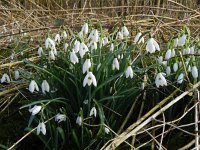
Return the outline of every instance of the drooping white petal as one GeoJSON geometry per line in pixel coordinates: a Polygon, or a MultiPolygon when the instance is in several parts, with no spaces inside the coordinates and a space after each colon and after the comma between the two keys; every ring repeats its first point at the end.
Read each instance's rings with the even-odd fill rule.
{"type": "Polygon", "coordinates": [[[157,40],[156,42],[154,38],[151,39],[153,39],[153,43],[156,49],[156,50],[160,51],[160,47],[158,43],[157,44],[157,40]]]}
{"type": "Polygon", "coordinates": [[[61,39],[59,34],[56,34],[55,37],[54,41],[55,39],[55,43],[56,42],[60,43],[61,39]]]}
{"type": "Polygon", "coordinates": [[[74,44],[74,51],[75,53],[79,52],[80,48],[80,42],[76,40],[74,44]]]}
{"type": "Polygon", "coordinates": [[[78,57],[77,56],[73,50],[71,53],[70,51],[70,61],[74,64],[79,63],[78,57]]]}
{"type": "Polygon", "coordinates": [[[125,73],[126,74],[126,78],[129,78],[127,77],[133,78],[133,71],[131,66],[128,66],[125,73]]]}
{"type": "Polygon", "coordinates": [[[174,45],[172,46],[177,47],[178,46],[178,42],[179,40],[180,39],[176,38],[174,40],[174,45]]]}
{"type": "Polygon", "coordinates": [[[1,79],[1,83],[8,82],[6,83],[10,83],[10,79],[8,75],[9,74],[4,73],[1,79]]]}
{"type": "Polygon", "coordinates": [[[77,123],[80,127],[82,124],[82,120],[81,116],[78,116],[76,120],[76,125],[77,123]]]}
{"type": "Polygon", "coordinates": [[[146,50],[146,51],[150,53],[154,53],[156,49],[153,42],[153,38],[151,38],[147,41],[146,50]]]}
{"type": "Polygon", "coordinates": [[[109,129],[105,127],[105,129],[104,129],[106,134],[109,134],[110,130],[109,129]]]}
{"type": "Polygon", "coordinates": [[[167,86],[167,82],[165,78],[162,73],[158,73],[156,77],[155,82],[156,86],[159,88],[159,86],[167,86]]]}
{"type": "Polygon", "coordinates": [[[176,53],[174,49],[172,49],[171,53],[171,57],[175,57],[176,53]]]}
{"type": "Polygon", "coordinates": [[[29,85],[29,90],[32,94],[35,90],[38,91],[39,91],[39,88],[37,84],[34,80],[31,80],[30,84],[29,85]]]}
{"type": "Polygon", "coordinates": [[[16,69],[14,73],[15,77],[15,80],[18,80],[20,76],[18,69],[17,71],[16,69]]]}
{"type": "Polygon", "coordinates": [[[165,55],[165,60],[169,60],[171,57],[171,52],[172,54],[171,49],[168,49],[165,55]]]}
{"type": "Polygon", "coordinates": [[[129,34],[129,32],[126,26],[123,26],[121,30],[121,32],[123,35],[123,36],[127,37],[129,34]]]}
{"type": "Polygon", "coordinates": [[[42,47],[39,47],[38,50],[38,54],[40,58],[44,53],[42,47]]]}
{"type": "Polygon", "coordinates": [[[84,79],[83,83],[83,87],[85,87],[87,83],[88,87],[89,86],[93,83],[94,86],[97,86],[97,83],[96,78],[93,74],[92,72],[88,72],[84,79]]]}
{"type": "Polygon", "coordinates": [[[42,106],[35,105],[33,108],[29,109],[29,112],[33,114],[31,115],[35,115],[39,113],[42,107],[42,106]]]}
{"type": "Polygon", "coordinates": [[[173,66],[173,71],[176,72],[177,72],[178,68],[178,64],[176,63],[174,63],[173,66]]]}
{"type": "Polygon", "coordinates": [[[49,55],[50,59],[55,60],[55,55],[53,51],[51,51],[53,50],[49,51],[49,55]]]}
{"type": "Polygon", "coordinates": [[[195,77],[195,80],[198,76],[198,70],[196,66],[193,66],[192,69],[192,75],[194,79],[195,77]]]}
{"type": "Polygon", "coordinates": [[[135,45],[138,41],[139,43],[139,40],[142,34],[140,31],[139,34],[138,32],[134,39],[134,40],[135,45]]]}
{"type": "Polygon", "coordinates": [[[186,36],[185,34],[181,36],[178,40],[178,46],[184,46],[187,38],[187,34],[186,36]]]}
{"type": "Polygon", "coordinates": [[[119,63],[117,58],[114,58],[112,66],[112,70],[116,70],[115,69],[119,70],[119,63]]]}
{"type": "Polygon", "coordinates": [[[181,84],[183,82],[184,78],[184,74],[182,73],[178,76],[177,83],[181,84]]]}
{"type": "Polygon", "coordinates": [[[171,70],[170,66],[167,66],[166,70],[166,74],[169,76],[171,74],[171,70]]]}
{"type": "Polygon", "coordinates": [[[42,85],[41,84],[43,94],[47,94],[45,93],[50,91],[50,87],[47,81],[45,80],[43,80],[42,85]]]}
{"type": "Polygon", "coordinates": [[[88,23],[86,23],[82,26],[82,30],[81,30],[84,34],[88,34],[88,23]]]}
{"type": "Polygon", "coordinates": [[[66,52],[69,45],[70,44],[66,43],[64,45],[64,51],[66,52]]]}
{"type": "Polygon", "coordinates": [[[92,109],[90,111],[89,117],[90,116],[94,115],[95,118],[97,114],[97,111],[95,107],[92,107],[92,109]]]}
{"type": "Polygon", "coordinates": [[[64,114],[60,114],[58,113],[55,117],[55,121],[57,121],[59,123],[63,121],[66,121],[66,115],[64,114]]]}
{"type": "Polygon", "coordinates": [[[42,132],[44,136],[45,134],[46,136],[46,124],[45,126],[44,122],[42,122],[38,124],[37,129],[37,135],[41,134],[39,133],[42,132]]]}
{"type": "Polygon", "coordinates": [[[116,39],[123,40],[124,38],[122,33],[120,32],[118,32],[116,38],[116,39]]]}
{"type": "Polygon", "coordinates": [[[110,46],[110,51],[113,52],[114,50],[114,44],[112,42],[110,46]]]}
{"type": "Polygon", "coordinates": [[[90,59],[86,59],[83,65],[82,72],[83,70],[83,74],[87,71],[88,71],[91,66],[91,62],[90,59]]]}

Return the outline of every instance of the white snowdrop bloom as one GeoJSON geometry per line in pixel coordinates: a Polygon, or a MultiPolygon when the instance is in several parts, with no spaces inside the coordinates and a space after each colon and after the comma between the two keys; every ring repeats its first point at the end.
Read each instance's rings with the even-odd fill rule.
{"type": "Polygon", "coordinates": [[[105,127],[104,131],[105,131],[106,134],[109,134],[110,130],[109,129],[105,127]]]}
{"type": "Polygon", "coordinates": [[[164,67],[167,67],[167,61],[163,61],[162,64],[164,67]]]}
{"type": "Polygon", "coordinates": [[[80,42],[76,40],[74,43],[74,52],[77,53],[79,52],[80,48],[80,42]]]}
{"type": "Polygon", "coordinates": [[[83,70],[83,74],[85,74],[86,71],[89,71],[90,66],[91,68],[91,63],[90,59],[86,59],[83,65],[82,72],[83,70]]]}
{"type": "Polygon", "coordinates": [[[41,86],[42,90],[42,93],[45,94],[47,94],[45,93],[50,91],[50,87],[47,81],[45,80],[44,79],[41,86]]]}
{"type": "Polygon", "coordinates": [[[39,113],[42,108],[42,106],[35,105],[34,107],[29,109],[29,111],[33,116],[39,113]]]}
{"type": "Polygon", "coordinates": [[[88,39],[90,39],[94,42],[98,42],[99,36],[97,29],[94,29],[94,31],[93,29],[89,35],[88,39]]]}
{"type": "Polygon", "coordinates": [[[44,53],[42,47],[39,47],[38,50],[38,54],[40,58],[44,53]]]}
{"type": "Polygon", "coordinates": [[[172,46],[177,47],[178,45],[179,39],[177,38],[175,38],[174,41],[174,45],[172,46]]]}
{"type": "Polygon", "coordinates": [[[122,33],[120,32],[118,32],[116,36],[116,39],[123,40],[124,38],[122,33]]]}
{"type": "Polygon", "coordinates": [[[145,86],[145,83],[143,81],[141,84],[141,90],[144,90],[145,86]]]}
{"type": "Polygon", "coordinates": [[[190,54],[190,48],[189,47],[185,49],[185,54],[190,54]]]}
{"type": "Polygon", "coordinates": [[[115,69],[119,70],[119,63],[117,58],[114,58],[112,66],[112,70],[116,70],[115,69]]]}
{"type": "Polygon", "coordinates": [[[83,39],[83,32],[81,31],[78,33],[78,37],[81,39],[83,39]]]}
{"type": "Polygon", "coordinates": [[[91,45],[91,51],[94,50],[98,49],[97,48],[97,43],[95,42],[94,41],[91,45]]]}
{"type": "Polygon", "coordinates": [[[55,60],[56,59],[55,56],[54,52],[51,50],[50,52],[49,50],[49,55],[50,59],[55,60]]]}
{"type": "Polygon", "coordinates": [[[66,43],[64,45],[64,51],[66,52],[69,45],[70,44],[66,43]]]}
{"type": "Polygon", "coordinates": [[[114,50],[114,44],[112,42],[110,46],[110,51],[113,52],[114,50]]]}
{"type": "Polygon", "coordinates": [[[129,78],[133,78],[133,71],[131,66],[128,66],[125,72],[126,78],[131,77],[129,78]]]}
{"type": "Polygon", "coordinates": [[[108,37],[104,37],[102,42],[103,46],[104,46],[109,43],[108,37]]]}
{"type": "Polygon", "coordinates": [[[95,118],[97,114],[97,111],[95,107],[92,107],[92,109],[90,111],[89,117],[90,116],[94,115],[95,118]]]}
{"type": "Polygon", "coordinates": [[[198,76],[198,70],[196,66],[193,66],[192,69],[192,75],[194,79],[195,77],[195,80],[198,76]]]}
{"type": "Polygon", "coordinates": [[[183,82],[184,78],[184,74],[182,73],[178,76],[177,83],[181,84],[183,82]]]}
{"type": "Polygon", "coordinates": [[[66,31],[63,31],[61,34],[61,38],[63,39],[67,39],[67,35],[66,31]]]}
{"type": "Polygon", "coordinates": [[[81,116],[78,116],[76,120],[76,125],[77,123],[80,127],[82,124],[82,120],[81,116]]]}
{"type": "Polygon", "coordinates": [[[41,131],[43,135],[46,135],[46,126],[44,122],[42,122],[38,124],[37,129],[37,135],[41,134],[40,133],[41,131]]]}
{"type": "Polygon", "coordinates": [[[187,38],[187,34],[186,36],[185,34],[181,36],[178,40],[178,46],[184,46],[187,38]]]}
{"type": "Polygon", "coordinates": [[[88,86],[91,86],[92,82],[93,84],[96,88],[97,84],[96,78],[92,72],[88,72],[84,79],[83,83],[83,87],[85,87],[87,83],[88,86]]]}
{"type": "Polygon", "coordinates": [[[119,53],[117,57],[119,59],[121,59],[121,55],[119,53]]]}
{"type": "Polygon", "coordinates": [[[171,49],[168,49],[165,55],[165,60],[169,60],[171,57],[172,52],[171,49]]]}
{"type": "Polygon", "coordinates": [[[122,54],[121,53],[121,58],[119,59],[123,59],[124,55],[122,54]]]}
{"type": "Polygon", "coordinates": [[[175,57],[176,53],[174,49],[172,49],[171,54],[171,58],[174,57],[175,57]]]}
{"type": "Polygon", "coordinates": [[[70,61],[74,64],[79,63],[79,60],[75,52],[73,51],[71,52],[70,53],[70,61]]]}
{"type": "Polygon", "coordinates": [[[154,39],[155,38],[151,38],[147,41],[146,50],[147,52],[151,53],[155,53],[156,50],[160,51],[160,48],[158,44],[154,39]]]}
{"type": "Polygon", "coordinates": [[[20,76],[18,69],[17,71],[16,69],[14,73],[15,79],[16,80],[18,80],[20,76]]]}
{"type": "Polygon", "coordinates": [[[162,64],[163,60],[163,56],[159,56],[158,61],[159,64],[162,64]]]}
{"type": "Polygon", "coordinates": [[[101,66],[101,63],[99,63],[97,67],[97,72],[101,66]]]}
{"type": "Polygon", "coordinates": [[[139,40],[142,34],[140,31],[139,34],[138,32],[134,39],[134,40],[135,45],[137,42],[139,45],[139,40]]]}
{"type": "Polygon", "coordinates": [[[88,23],[84,23],[84,25],[83,25],[81,30],[84,34],[88,34],[89,28],[88,27],[88,23]]]}
{"type": "Polygon", "coordinates": [[[162,73],[158,73],[156,77],[155,82],[156,86],[159,88],[159,86],[167,86],[167,82],[165,78],[162,73]]]}
{"type": "Polygon", "coordinates": [[[167,66],[166,70],[166,74],[169,76],[171,74],[171,70],[170,66],[167,66]]]}
{"type": "Polygon", "coordinates": [[[52,39],[48,38],[47,38],[45,42],[45,45],[46,49],[53,47],[55,47],[55,43],[52,39]]]}
{"type": "Polygon", "coordinates": [[[61,39],[59,34],[56,34],[54,40],[55,42],[60,43],[61,39]]]}
{"type": "Polygon", "coordinates": [[[59,123],[63,121],[66,121],[66,116],[67,115],[63,114],[58,113],[55,117],[55,121],[59,123]]]}
{"type": "Polygon", "coordinates": [[[37,84],[34,80],[31,80],[30,84],[29,85],[29,90],[32,94],[35,90],[38,91],[39,91],[39,88],[37,84]]]}
{"type": "Polygon", "coordinates": [[[178,64],[176,63],[174,63],[173,66],[173,71],[176,72],[177,72],[178,68],[178,64]]]}
{"type": "Polygon", "coordinates": [[[195,46],[190,47],[190,54],[194,55],[193,54],[195,53],[194,48],[194,47],[195,46]]]}
{"type": "Polygon", "coordinates": [[[10,57],[11,60],[13,60],[15,56],[15,54],[13,52],[10,57]]]}
{"type": "Polygon", "coordinates": [[[123,35],[123,36],[127,37],[129,34],[129,32],[126,26],[123,26],[121,30],[121,32],[123,35]]]}
{"type": "Polygon", "coordinates": [[[1,79],[1,83],[7,82],[5,83],[10,83],[10,79],[8,75],[9,74],[4,73],[1,79]]]}
{"type": "Polygon", "coordinates": [[[84,45],[86,44],[82,42],[80,45],[79,53],[81,58],[83,58],[86,52],[90,50],[88,48],[87,45],[84,45]]]}

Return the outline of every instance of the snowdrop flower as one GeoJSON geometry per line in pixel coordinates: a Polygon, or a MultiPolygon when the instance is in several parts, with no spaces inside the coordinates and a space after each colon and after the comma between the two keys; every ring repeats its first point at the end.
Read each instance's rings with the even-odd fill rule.
{"type": "Polygon", "coordinates": [[[140,44],[141,42],[144,43],[144,37],[141,37],[142,33],[140,31],[138,34],[137,32],[136,38],[135,36],[134,41],[135,45],[136,43],[140,44]]]}
{"type": "Polygon", "coordinates": [[[158,61],[159,64],[162,64],[163,60],[163,56],[159,56],[158,61]]]}
{"type": "Polygon", "coordinates": [[[116,39],[123,40],[124,38],[122,33],[120,32],[118,32],[116,38],[116,39]]]}
{"type": "Polygon", "coordinates": [[[186,36],[185,34],[181,36],[178,40],[178,46],[184,46],[186,41],[187,35],[186,36]]]}
{"type": "Polygon", "coordinates": [[[55,55],[53,51],[51,51],[53,50],[49,51],[49,55],[50,59],[55,60],[55,55]]]}
{"type": "Polygon", "coordinates": [[[32,94],[36,89],[36,91],[40,91],[39,90],[37,83],[33,80],[32,79],[29,85],[29,90],[32,94]]]}
{"type": "Polygon", "coordinates": [[[167,61],[163,61],[162,64],[164,67],[167,67],[167,61]]]}
{"type": "Polygon", "coordinates": [[[86,59],[83,65],[82,72],[83,70],[83,74],[85,74],[86,70],[87,72],[91,66],[91,62],[90,59],[86,59]]]}
{"type": "Polygon", "coordinates": [[[84,79],[83,83],[83,87],[85,87],[87,83],[88,87],[89,86],[93,83],[93,84],[96,88],[97,84],[96,77],[94,76],[92,72],[88,72],[84,79]]]}
{"type": "Polygon", "coordinates": [[[63,121],[66,121],[66,115],[64,114],[60,114],[58,113],[55,117],[55,121],[57,121],[59,123],[63,121]]]}
{"type": "Polygon", "coordinates": [[[66,52],[69,45],[70,44],[66,43],[64,45],[64,51],[66,52]]]}
{"type": "Polygon", "coordinates": [[[20,76],[19,73],[18,69],[17,71],[16,69],[14,73],[15,77],[15,80],[18,80],[20,76]]]}
{"type": "Polygon", "coordinates": [[[174,49],[172,49],[171,54],[171,59],[173,56],[174,58],[176,54],[174,49]]]}
{"type": "Polygon", "coordinates": [[[109,43],[108,37],[104,37],[102,42],[103,46],[104,46],[109,43]]]}
{"type": "Polygon", "coordinates": [[[81,39],[83,39],[83,32],[81,31],[78,33],[78,37],[81,39]]]}
{"type": "Polygon", "coordinates": [[[167,86],[167,82],[165,78],[162,73],[158,73],[156,77],[155,82],[156,86],[159,88],[159,86],[167,86]]]}
{"type": "Polygon", "coordinates": [[[41,134],[40,133],[41,131],[43,135],[46,135],[46,126],[44,122],[42,122],[38,124],[37,129],[37,135],[41,134]]]}
{"type": "Polygon", "coordinates": [[[195,53],[194,50],[194,46],[193,46],[191,47],[190,48],[190,54],[194,54],[195,53]]]}
{"type": "Polygon", "coordinates": [[[70,61],[74,64],[79,63],[78,57],[77,56],[75,52],[73,51],[71,52],[70,53],[70,61]]]}
{"type": "Polygon", "coordinates": [[[173,71],[176,72],[177,72],[178,68],[178,64],[176,63],[174,63],[173,66],[173,71]]]}
{"type": "Polygon", "coordinates": [[[85,34],[88,34],[88,23],[85,23],[82,27],[81,31],[85,34]]]}
{"type": "Polygon", "coordinates": [[[80,45],[79,53],[81,58],[83,58],[86,52],[90,50],[88,48],[85,44],[85,43],[82,42],[80,45]]]}
{"type": "Polygon", "coordinates": [[[147,41],[146,50],[147,52],[151,53],[155,53],[156,50],[160,51],[160,48],[158,44],[154,39],[155,38],[151,38],[147,41]]]}
{"type": "Polygon", "coordinates": [[[112,42],[110,46],[110,51],[113,52],[114,50],[114,44],[112,42]]]}
{"type": "Polygon", "coordinates": [[[172,53],[171,49],[168,49],[165,55],[165,60],[169,60],[171,57],[171,53],[172,53]]]}
{"type": "Polygon", "coordinates": [[[192,69],[192,75],[194,79],[195,77],[195,80],[198,76],[198,70],[196,66],[193,66],[192,69]]]}
{"type": "Polygon", "coordinates": [[[42,47],[39,47],[38,50],[38,54],[40,58],[44,53],[42,47]]]}
{"type": "Polygon", "coordinates": [[[178,76],[177,83],[181,84],[182,83],[184,78],[184,74],[182,73],[178,76]]]}
{"type": "Polygon", "coordinates": [[[55,37],[54,41],[60,43],[61,39],[59,34],[56,34],[55,37]]]}
{"type": "Polygon", "coordinates": [[[171,70],[170,66],[167,66],[166,70],[166,74],[169,75],[171,74],[171,70]]]}
{"type": "Polygon", "coordinates": [[[141,84],[141,90],[144,90],[145,86],[145,83],[143,81],[141,84]]]}
{"type": "Polygon", "coordinates": [[[172,46],[177,47],[178,46],[178,42],[179,40],[180,39],[176,38],[174,40],[174,45],[172,46]]]}
{"type": "Polygon", "coordinates": [[[97,111],[95,107],[92,107],[92,109],[90,111],[89,117],[90,116],[94,115],[95,118],[97,114],[97,111]]]}
{"type": "Polygon", "coordinates": [[[41,86],[42,90],[42,93],[45,94],[47,94],[45,93],[50,91],[50,87],[47,81],[45,80],[44,79],[41,86]]]}
{"type": "Polygon", "coordinates": [[[189,47],[185,49],[185,54],[190,54],[190,48],[189,47]]]}
{"type": "Polygon", "coordinates": [[[119,63],[117,58],[114,58],[112,66],[112,70],[116,70],[115,69],[119,70],[119,63]]]}
{"type": "Polygon", "coordinates": [[[77,53],[79,52],[80,48],[80,42],[76,40],[74,43],[74,52],[77,53]]]}
{"type": "Polygon", "coordinates": [[[77,123],[80,127],[82,124],[82,120],[81,116],[78,116],[76,120],[76,125],[77,123]]]}
{"type": "Polygon", "coordinates": [[[29,109],[29,112],[32,113],[33,116],[39,113],[42,107],[42,106],[35,105],[33,108],[29,109]]]}
{"type": "Polygon", "coordinates": [[[67,39],[67,35],[66,31],[63,31],[61,34],[61,38],[63,39],[67,39]]]}
{"type": "Polygon", "coordinates": [[[105,129],[104,129],[106,134],[109,134],[110,130],[109,129],[105,127],[105,129]]]}
{"type": "Polygon", "coordinates": [[[8,75],[9,74],[4,73],[1,79],[1,83],[8,82],[6,83],[10,83],[10,79],[8,75]]]}
{"type": "Polygon", "coordinates": [[[88,38],[89,39],[90,39],[94,42],[98,42],[99,36],[97,29],[93,29],[95,30],[92,30],[88,38]]]}
{"type": "Polygon", "coordinates": [[[10,57],[11,60],[13,60],[15,56],[15,54],[13,52],[10,57]]]}
{"type": "Polygon", "coordinates": [[[47,38],[45,42],[45,45],[46,49],[50,48],[55,47],[55,43],[52,39],[48,38],[47,38]]]}
{"type": "Polygon", "coordinates": [[[129,32],[126,26],[123,26],[121,30],[121,32],[123,35],[123,36],[127,37],[129,34],[129,32]]]}
{"type": "Polygon", "coordinates": [[[127,79],[130,75],[131,80],[133,77],[133,71],[131,66],[128,66],[125,72],[126,76],[127,79]]]}

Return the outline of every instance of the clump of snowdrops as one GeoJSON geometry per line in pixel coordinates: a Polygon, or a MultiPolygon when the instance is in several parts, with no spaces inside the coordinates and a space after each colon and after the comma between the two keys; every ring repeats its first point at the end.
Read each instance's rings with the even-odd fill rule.
{"type": "MultiPolygon", "coordinates": [[[[140,112],[145,113],[157,103],[176,89],[184,90],[188,85],[193,84],[199,80],[199,60],[198,56],[199,52],[198,41],[191,40],[189,30],[186,26],[178,35],[171,38],[166,46],[155,37],[151,37],[151,31],[143,32],[138,30],[136,35],[131,35],[131,31],[124,25],[110,31],[104,30],[100,23],[96,27],[89,23],[85,22],[79,32],[68,29],[62,28],[55,34],[48,34],[41,45],[37,48],[37,54],[40,59],[37,63],[26,61],[26,67],[33,72],[29,74],[27,82],[29,86],[27,87],[30,97],[21,109],[27,109],[30,113],[30,117],[27,129],[35,128],[34,133],[39,136],[44,143],[47,149],[61,149],[65,148],[82,149],[86,148],[90,149],[98,149],[110,139],[115,137],[116,133],[121,127],[123,123],[127,126],[136,121],[140,112]],[[132,115],[124,122],[132,103],[136,103],[132,115]],[[140,104],[144,104],[142,108],[140,104]]],[[[4,73],[1,79],[1,83],[5,82],[9,83],[12,82],[8,74],[4,73]]],[[[20,76],[20,71],[14,71],[15,80],[18,80],[20,76]]],[[[172,118],[175,114],[169,113],[168,119],[172,118]]]]}

